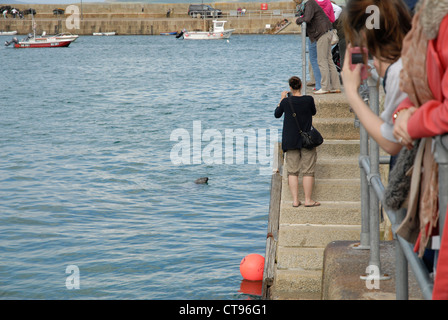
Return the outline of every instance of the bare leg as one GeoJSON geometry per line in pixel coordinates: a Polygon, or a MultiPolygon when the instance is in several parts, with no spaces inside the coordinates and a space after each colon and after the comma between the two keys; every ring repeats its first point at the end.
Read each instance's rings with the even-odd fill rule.
{"type": "Polygon", "coordinates": [[[303,179],[303,185],[305,197],[305,206],[310,206],[314,204],[318,205],[316,204],[319,204],[312,200],[312,195],[314,184],[314,177],[310,176],[304,176],[303,179]]]}
{"type": "Polygon", "coordinates": [[[290,191],[293,198],[293,206],[299,206],[300,204],[299,200],[298,199],[298,189],[299,187],[298,176],[290,175],[288,177],[288,182],[290,191]]]}

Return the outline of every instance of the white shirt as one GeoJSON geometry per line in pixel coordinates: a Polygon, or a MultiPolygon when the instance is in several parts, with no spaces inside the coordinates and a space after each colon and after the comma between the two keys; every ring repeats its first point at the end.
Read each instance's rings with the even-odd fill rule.
{"type": "Polygon", "coordinates": [[[335,17],[335,20],[337,20],[342,12],[342,8],[339,6],[333,3],[332,4],[333,8],[335,17]]]}
{"type": "Polygon", "coordinates": [[[389,67],[387,71],[387,76],[385,88],[386,93],[385,98],[384,106],[384,110],[379,117],[385,122],[381,126],[381,133],[384,138],[393,142],[398,143],[398,142],[393,135],[393,130],[394,126],[393,119],[393,114],[396,109],[401,102],[407,97],[407,94],[402,92],[399,87],[400,81],[400,74],[403,67],[402,60],[401,58],[389,67]]]}

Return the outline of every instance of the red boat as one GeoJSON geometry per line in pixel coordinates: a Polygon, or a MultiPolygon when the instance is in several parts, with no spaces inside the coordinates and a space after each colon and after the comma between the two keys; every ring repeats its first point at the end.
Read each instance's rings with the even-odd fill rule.
{"type": "Polygon", "coordinates": [[[35,48],[58,47],[69,47],[70,43],[74,41],[74,39],[58,39],[53,37],[47,38],[39,38],[29,37],[18,42],[17,38],[14,38],[10,41],[5,41],[5,46],[9,46],[13,42],[15,48],[35,48]]]}
{"type": "Polygon", "coordinates": [[[36,38],[36,24],[34,20],[34,15],[32,15],[33,27],[33,34],[29,34],[26,38],[20,41],[15,37],[10,41],[5,41],[5,46],[9,46],[13,42],[15,48],[37,48],[58,47],[69,47],[70,43],[76,40],[78,36],[69,35],[59,35],[55,36],[43,37],[36,38]]]}

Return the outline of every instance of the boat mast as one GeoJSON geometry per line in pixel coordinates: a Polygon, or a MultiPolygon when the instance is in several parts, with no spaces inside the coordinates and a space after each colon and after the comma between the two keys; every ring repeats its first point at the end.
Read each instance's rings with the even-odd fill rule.
{"type": "Polygon", "coordinates": [[[31,12],[32,18],[32,30],[33,28],[34,40],[36,37],[36,23],[34,19],[34,14],[35,13],[31,12]]]}

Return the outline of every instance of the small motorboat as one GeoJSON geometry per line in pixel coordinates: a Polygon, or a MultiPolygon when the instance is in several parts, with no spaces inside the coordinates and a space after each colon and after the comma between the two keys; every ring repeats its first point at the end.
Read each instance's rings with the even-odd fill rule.
{"type": "Polygon", "coordinates": [[[0,31],[0,35],[16,35],[17,33],[17,31],[0,31]]]}
{"type": "Polygon", "coordinates": [[[183,39],[188,40],[207,40],[226,39],[230,38],[232,32],[236,29],[224,29],[224,26],[227,21],[213,20],[213,28],[209,31],[192,31],[182,30],[183,39]]]}
{"type": "Polygon", "coordinates": [[[75,39],[71,38],[71,39],[60,40],[54,37],[36,38],[31,34],[27,35],[29,36],[19,41],[15,36],[11,41],[5,41],[5,46],[8,46],[13,43],[15,48],[36,48],[57,47],[68,47],[75,39]]]}
{"type": "Polygon", "coordinates": [[[177,34],[176,30],[175,32],[163,32],[159,34],[161,35],[177,35],[177,34]]]}
{"type": "Polygon", "coordinates": [[[94,36],[111,36],[116,35],[116,32],[100,32],[96,33],[93,33],[94,36]]]}
{"type": "Polygon", "coordinates": [[[10,41],[5,41],[5,46],[8,46],[13,43],[15,48],[44,48],[63,47],[67,47],[78,37],[64,38],[58,39],[57,37],[53,36],[46,37],[44,32],[44,36],[37,38],[36,35],[36,23],[34,19],[34,14],[32,14],[32,25],[33,33],[28,34],[28,36],[20,41],[15,37],[10,41]]]}

